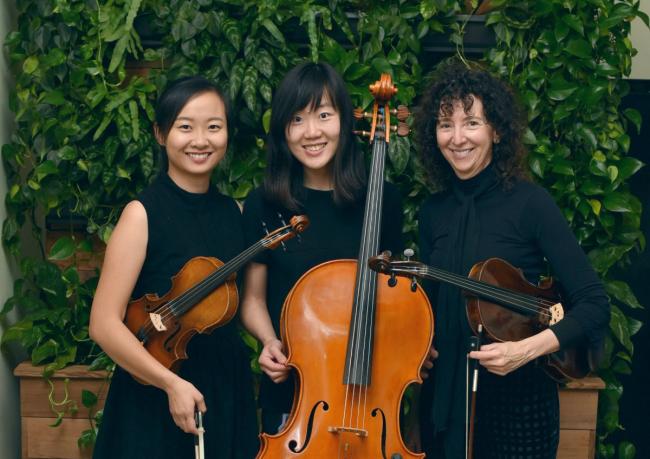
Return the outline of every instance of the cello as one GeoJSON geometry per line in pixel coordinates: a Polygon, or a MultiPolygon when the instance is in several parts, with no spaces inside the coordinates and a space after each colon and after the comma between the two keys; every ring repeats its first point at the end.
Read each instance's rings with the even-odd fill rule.
{"type": "Polygon", "coordinates": [[[384,281],[389,277],[370,270],[366,260],[378,250],[380,236],[384,165],[391,131],[408,132],[407,125],[391,126],[391,113],[405,120],[408,110],[390,110],[388,102],[396,92],[389,75],[384,74],[370,89],[375,99],[372,115],[355,111],[355,117],[372,117],[372,127],[369,133],[373,148],[359,255],[358,260],[334,260],[319,265],[306,272],[296,283],[285,300],[280,321],[280,329],[289,364],[295,371],[296,381],[293,405],[284,429],[276,435],[262,434],[259,458],[341,458],[376,459],[421,458],[425,455],[409,451],[401,436],[399,421],[401,399],[408,385],[421,382],[420,369],[427,356],[433,336],[433,317],[431,307],[424,292],[416,284],[414,293],[406,284],[390,289],[384,281]]]}

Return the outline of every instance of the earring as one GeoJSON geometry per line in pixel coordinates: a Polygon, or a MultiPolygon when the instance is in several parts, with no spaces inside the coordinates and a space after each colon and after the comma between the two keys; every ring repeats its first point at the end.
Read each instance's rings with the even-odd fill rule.
{"type": "Polygon", "coordinates": [[[493,141],[494,144],[498,144],[500,143],[500,139],[497,137],[495,137],[493,141]]]}

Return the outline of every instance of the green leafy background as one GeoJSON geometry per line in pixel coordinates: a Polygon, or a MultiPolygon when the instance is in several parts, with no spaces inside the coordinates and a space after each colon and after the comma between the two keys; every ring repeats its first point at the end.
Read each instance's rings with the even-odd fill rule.
{"type": "MultiPolygon", "coordinates": [[[[342,74],[357,106],[368,107],[372,99],[366,87],[384,72],[391,73],[399,89],[395,103],[411,105],[423,86],[425,74],[442,56],[430,50],[438,39],[452,44],[461,56],[468,17],[461,14],[478,6],[475,1],[427,0],[419,1],[253,0],[21,0],[18,4],[18,27],[4,41],[17,83],[9,104],[16,117],[16,132],[1,152],[9,182],[2,236],[4,245],[17,259],[22,274],[1,313],[20,308],[23,319],[5,332],[2,342],[19,341],[28,351],[35,364],[46,364],[46,374],[71,363],[92,363],[99,368],[109,362],[88,338],[87,321],[97,277],[80,277],[76,261],[93,250],[92,239],[108,240],[122,206],[150,181],[157,169],[157,147],[152,136],[153,102],[167,80],[199,73],[217,81],[232,99],[230,152],[213,176],[223,192],[242,200],[261,180],[265,164],[264,141],[273,89],[289,68],[305,59],[328,61],[342,74]],[[45,251],[42,215],[56,216],[68,232],[45,251]],[[26,229],[30,230],[43,256],[27,257],[25,247],[33,244],[26,229]],[[81,233],[72,231],[79,216],[85,224],[81,233]]],[[[623,390],[617,375],[631,373],[632,337],[642,325],[625,313],[641,306],[627,284],[609,275],[614,267],[625,267],[632,251],[645,248],[645,238],[639,229],[641,204],[629,191],[628,180],[643,164],[627,155],[630,145],[629,129],[640,130],[641,118],[637,111],[618,108],[629,87],[622,77],[629,75],[634,50],[629,38],[631,19],[638,17],[649,24],[636,1],[578,0],[519,1],[493,0],[484,24],[497,38],[481,58],[487,66],[517,87],[531,124],[526,136],[534,178],[550,190],[606,286],[612,305],[611,333],[607,341],[607,362],[600,374],[608,385],[601,395],[598,455],[603,458],[633,458],[634,446],[627,441],[615,446],[607,437],[619,429],[618,402],[623,390]]],[[[409,138],[399,138],[389,153],[388,178],[399,185],[406,199],[405,236],[413,242],[417,206],[429,192],[409,138]]]]}

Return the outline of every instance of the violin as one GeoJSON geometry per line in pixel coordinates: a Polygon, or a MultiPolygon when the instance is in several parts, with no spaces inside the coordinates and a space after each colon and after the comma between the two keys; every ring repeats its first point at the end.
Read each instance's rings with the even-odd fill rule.
{"type": "MultiPolygon", "coordinates": [[[[236,272],[261,251],[275,248],[284,241],[297,235],[308,227],[309,221],[306,216],[293,216],[289,224],[277,229],[249,247],[225,264],[216,258],[208,257],[197,257],[190,259],[172,279],[172,288],[160,298],[157,294],[147,294],[128,303],[125,316],[125,325],[138,339],[153,357],[170,370],[176,372],[182,360],[187,358],[186,347],[192,336],[198,333],[208,334],[216,328],[224,325],[230,321],[236,312],[238,305],[238,294],[235,282],[236,272]]],[[[144,381],[133,376],[139,383],[148,384],[144,381]]]]}
{"type": "MultiPolygon", "coordinates": [[[[518,341],[534,335],[563,319],[564,315],[564,308],[561,297],[552,278],[543,279],[537,286],[527,281],[521,270],[514,267],[504,260],[497,258],[492,258],[475,264],[471,269],[468,277],[459,275],[414,261],[397,261],[391,259],[390,253],[385,253],[371,258],[368,263],[372,270],[389,275],[389,282],[394,286],[397,276],[409,277],[414,284],[416,278],[434,280],[454,285],[464,290],[467,296],[466,311],[469,324],[475,335],[481,326],[487,340],[502,342],[507,341],[518,341]]],[[[589,351],[581,346],[556,352],[541,358],[544,369],[549,376],[559,382],[586,377],[591,368],[589,351]]]]}
{"type": "Polygon", "coordinates": [[[375,274],[368,267],[366,260],[379,249],[384,164],[390,132],[408,132],[406,125],[391,126],[391,113],[404,120],[408,115],[408,110],[391,110],[388,101],[396,92],[389,75],[383,74],[380,80],[369,87],[375,98],[372,115],[357,111],[355,116],[372,118],[371,137],[373,148],[359,255],[358,260],[333,260],[314,267],[299,279],[286,298],[281,315],[280,330],[289,365],[295,370],[296,380],[293,406],[284,429],[276,435],[262,434],[259,458],[359,458],[364,459],[421,458],[425,454],[416,454],[408,450],[401,436],[399,420],[401,400],[407,386],[413,382],[421,383],[420,369],[427,356],[433,336],[433,315],[428,299],[420,287],[413,293],[405,285],[389,289],[384,282],[377,282],[388,276],[375,274]]]}

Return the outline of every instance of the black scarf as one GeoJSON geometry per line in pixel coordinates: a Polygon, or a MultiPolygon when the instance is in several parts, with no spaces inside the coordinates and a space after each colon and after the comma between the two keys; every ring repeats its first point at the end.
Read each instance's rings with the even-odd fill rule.
{"type": "MultiPolygon", "coordinates": [[[[447,453],[448,457],[461,457],[464,452],[465,418],[465,399],[466,395],[465,376],[467,345],[468,338],[472,332],[467,322],[465,307],[465,298],[459,288],[440,282],[437,299],[435,341],[439,356],[434,365],[434,385],[432,419],[435,433],[445,432],[447,453]]],[[[441,259],[429,260],[432,265],[454,273],[467,276],[478,255],[479,234],[481,226],[476,209],[476,203],[500,183],[492,164],[477,175],[467,180],[454,179],[451,189],[458,206],[449,218],[449,242],[445,253],[441,259]]]]}

